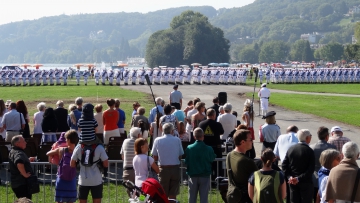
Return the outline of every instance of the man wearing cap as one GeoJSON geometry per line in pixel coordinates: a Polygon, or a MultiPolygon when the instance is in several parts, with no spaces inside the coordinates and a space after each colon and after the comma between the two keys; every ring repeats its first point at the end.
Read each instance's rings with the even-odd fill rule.
{"type": "Polygon", "coordinates": [[[265,83],[264,82],[261,86],[261,88],[258,93],[258,97],[260,98],[262,114],[264,117],[267,113],[268,109],[268,105],[270,96],[270,92],[268,88],[266,86],[268,85],[265,83]]]}
{"type": "Polygon", "coordinates": [[[343,133],[341,128],[339,126],[335,126],[331,128],[331,136],[328,141],[329,144],[335,145],[337,150],[341,152],[342,148],[344,144],[351,141],[349,138],[345,137],[343,137],[343,133]]]}
{"type": "Polygon", "coordinates": [[[173,88],[175,90],[171,92],[169,97],[171,106],[175,106],[176,109],[180,110],[182,105],[182,99],[183,97],[181,92],[176,89],[178,89],[178,85],[174,85],[173,88]]]}

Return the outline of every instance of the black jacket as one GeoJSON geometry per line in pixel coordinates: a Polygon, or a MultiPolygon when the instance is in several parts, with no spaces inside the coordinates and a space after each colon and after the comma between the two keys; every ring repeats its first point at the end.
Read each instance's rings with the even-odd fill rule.
{"type": "Polygon", "coordinates": [[[303,143],[299,143],[299,144],[294,145],[289,148],[283,162],[282,163],[282,168],[284,172],[287,179],[291,177],[297,177],[299,181],[299,183],[306,182],[312,182],[312,177],[315,167],[315,157],[314,152],[307,144],[303,143]]]}

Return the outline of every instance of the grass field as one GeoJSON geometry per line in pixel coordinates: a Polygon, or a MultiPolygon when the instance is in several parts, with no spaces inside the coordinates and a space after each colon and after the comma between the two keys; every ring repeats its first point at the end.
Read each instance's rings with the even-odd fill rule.
{"type": "MultiPolygon", "coordinates": [[[[347,94],[351,94],[360,95],[360,84],[271,84],[271,83],[266,86],[270,89],[288,90],[291,91],[307,92],[328,93],[347,94]]],[[[254,79],[250,80],[247,80],[247,85],[249,86],[253,86],[254,84],[254,79]]],[[[257,84],[257,88],[261,86],[258,79],[257,84]]],[[[264,79],[263,82],[267,82],[264,79]]]]}
{"type": "MultiPolygon", "coordinates": [[[[274,104],[278,106],[281,106],[287,109],[315,115],[321,117],[333,120],[352,125],[356,126],[360,126],[359,119],[360,110],[359,108],[360,102],[360,98],[353,98],[347,97],[347,98],[335,96],[326,96],[308,95],[292,94],[272,93],[270,99],[270,104],[274,104]]],[[[246,96],[251,96],[249,92],[246,96]]]]}
{"type": "MultiPolygon", "coordinates": [[[[103,197],[102,202],[111,203],[125,203],[129,202],[126,190],[122,185],[117,185],[113,183],[107,184],[109,183],[104,183],[103,190],[103,197]]],[[[54,202],[55,190],[55,185],[45,184],[47,185],[40,185],[40,193],[35,194],[32,198],[33,202],[40,203],[49,203],[54,202]]],[[[0,185],[0,203],[12,203],[16,198],[11,188],[12,187],[7,187],[3,185],[0,185]]],[[[182,203],[188,202],[188,186],[180,186],[180,193],[176,199],[182,203]]],[[[218,190],[212,189],[209,193],[209,203],[215,203],[222,202],[221,197],[218,190]]],[[[91,194],[88,196],[88,202],[92,202],[91,194]]],[[[198,198],[198,202],[200,202],[199,197],[198,198]]]]}
{"type": "MultiPolygon", "coordinates": [[[[138,101],[146,110],[145,116],[148,116],[150,110],[154,105],[152,97],[146,94],[129,90],[122,89],[117,86],[96,86],[94,82],[92,82],[85,87],[82,83],[80,86],[76,86],[74,81],[69,81],[68,86],[46,86],[4,87],[0,87],[0,98],[5,101],[10,99],[15,102],[23,99],[28,109],[30,120],[30,130],[32,133],[33,127],[33,115],[37,111],[36,107],[39,102],[45,102],[47,107],[56,108],[56,102],[59,100],[63,100],[66,108],[68,108],[69,104],[73,104],[76,97],[82,97],[85,103],[91,103],[95,106],[97,104],[102,104],[105,111],[108,108],[106,102],[107,99],[112,98],[117,98],[121,101],[120,108],[124,110],[126,114],[126,124],[125,129],[128,130],[131,122],[132,104],[133,102],[138,101]]],[[[144,88],[148,88],[146,85],[144,88]]]]}

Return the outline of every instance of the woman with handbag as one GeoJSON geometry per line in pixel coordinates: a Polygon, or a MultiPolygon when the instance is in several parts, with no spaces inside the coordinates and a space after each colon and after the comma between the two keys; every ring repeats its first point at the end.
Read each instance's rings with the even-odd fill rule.
{"type": "Polygon", "coordinates": [[[133,166],[135,173],[135,185],[141,188],[143,182],[148,178],[153,178],[157,179],[157,175],[156,176],[151,169],[153,169],[155,172],[157,174],[159,173],[159,168],[156,164],[153,158],[147,155],[148,153],[148,148],[149,148],[147,140],[143,138],[137,138],[135,142],[135,153],[136,155],[133,160],[133,166]]]}
{"type": "Polygon", "coordinates": [[[34,173],[30,163],[35,161],[35,157],[27,157],[24,150],[26,147],[26,141],[21,135],[17,135],[12,138],[11,143],[13,147],[12,148],[9,154],[9,162],[11,177],[11,187],[15,194],[17,198],[26,197],[30,199],[32,198],[32,194],[37,191],[31,191],[31,189],[36,189],[35,185],[31,185],[31,183],[37,183],[37,188],[39,188],[38,181],[27,181],[32,177],[37,177],[33,175],[34,173]]]}
{"type": "Polygon", "coordinates": [[[67,147],[60,147],[51,151],[47,152],[47,156],[52,156],[57,155],[61,158],[58,166],[58,170],[55,189],[55,201],[61,203],[59,202],[64,202],[71,203],[76,201],[77,197],[77,189],[76,172],[76,168],[70,167],[70,162],[73,151],[79,140],[77,132],[74,130],[70,130],[65,133],[65,136],[67,147]]]}

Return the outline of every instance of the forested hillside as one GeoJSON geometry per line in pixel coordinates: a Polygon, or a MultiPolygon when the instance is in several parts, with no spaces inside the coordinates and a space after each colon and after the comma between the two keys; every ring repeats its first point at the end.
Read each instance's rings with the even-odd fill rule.
{"type": "Polygon", "coordinates": [[[112,61],[123,60],[129,57],[145,56],[146,44],[151,34],[157,31],[170,28],[171,19],[184,11],[191,10],[199,12],[206,16],[213,25],[224,30],[225,37],[231,42],[231,56],[234,61],[239,60],[238,56],[244,44],[251,44],[255,41],[261,43],[277,40],[292,44],[299,39],[301,34],[307,33],[320,32],[323,36],[318,43],[325,44],[332,42],[337,42],[341,44],[351,43],[351,37],[354,33],[354,23],[360,20],[360,13],[348,14],[350,9],[356,6],[360,6],[360,2],[355,0],[257,0],[255,2],[241,8],[223,9],[216,10],[212,7],[207,6],[197,7],[184,7],[161,10],[144,14],[134,13],[82,14],[69,16],[65,15],[43,18],[36,20],[11,23],[0,26],[0,62],[7,63],[33,63],[37,62],[44,63],[64,63],[112,61]]]}

